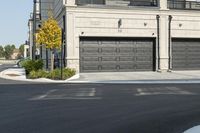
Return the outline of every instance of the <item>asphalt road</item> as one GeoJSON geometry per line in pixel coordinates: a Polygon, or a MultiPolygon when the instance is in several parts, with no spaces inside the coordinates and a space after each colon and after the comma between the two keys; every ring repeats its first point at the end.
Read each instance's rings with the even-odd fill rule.
{"type": "Polygon", "coordinates": [[[19,82],[0,79],[0,133],[181,133],[187,129],[200,124],[200,84],[182,84],[141,85],[130,85],[98,84],[36,84],[19,82]]]}

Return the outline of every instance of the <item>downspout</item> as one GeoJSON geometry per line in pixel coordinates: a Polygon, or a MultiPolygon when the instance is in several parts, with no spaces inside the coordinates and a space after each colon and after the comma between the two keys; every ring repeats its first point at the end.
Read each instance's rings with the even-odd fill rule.
{"type": "Polygon", "coordinates": [[[157,52],[158,62],[157,60],[158,64],[158,70],[160,70],[160,21],[159,23],[160,19],[160,16],[158,15],[156,15],[157,23],[157,52]]]}
{"type": "Polygon", "coordinates": [[[168,32],[168,45],[169,43],[168,50],[168,54],[169,58],[168,65],[169,71],[171,71],[171,61],[172,57],[171,52],[171,25],[172,17],[173,16],[169,15],[169,19],[168,32]]]}
{"type": "Polygon", "coordinates": [[[63,45],[64,43],[63,47],[64,51],[63,49],[63,59],[64,57],[63,62],[65,68],[66,66],[66,17],[64,14],[63,19],[63,26],[64,34],[64,38],[63,45]]]}
{"type": "Polygon", "coordinates": [[[61,81],[63,78],[63,52],[64,38],[64,30],[62,28],[62,34],[61,47],[61,61],[60,59],[61,63],[61,68],[60,66],[61,70],[61,81]]]}
{"type": "MultiPolygon", "coordinates": [[[[63,65],[65,58],[65,56],[63,56],[65,52],[64,53],[63,48],[65,48],[64,46],[66,41],[65,40],[66,36],[65,38],[65,14],[63,17],[63,22],[62,35],[61,49],[61,81],[63,78],[63,65]]],[[[66,49],[64,49],[64,50],[65,50],[66,49]]]]}
{"type": "Polygon", "coordinates": [[[46,70],[48,70],[48,59],[49,61],[48,56],[48,49],[46,47],[46,70]]]}

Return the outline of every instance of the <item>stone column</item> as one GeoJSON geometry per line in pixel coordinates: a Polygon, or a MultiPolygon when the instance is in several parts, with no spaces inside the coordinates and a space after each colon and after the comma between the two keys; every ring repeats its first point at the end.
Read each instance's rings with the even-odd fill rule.
{"type": "Polygon", "coordinates": [[[79,70],[76,68],[78,61],[77,63],[77,58],[78,58],[76,54],[77,52],[76,53],[76,48],[75,41],[76,43],[75,30],[75,16],[73,12],[67,12],[66,15],[66,53],[67,67],[74,68],[75,68],[77,72],[79,70]]]}
{"type": "Polygon", "coordinates": [[[168,69],[168,61],[169,57],[168,52],[168,47],[169,43],[168,36],[168,15],[160,15],[160,37],[159,41],[160,45],[159,49],[160,53],[158,53],[160,56],[160,71],[167,71],[168,69]]]}
{"type": "Polygon", "coordinates": [[[65,4],[68,6],[75,6],[76,4],[76,0],[66,0],[65,4]]]}
{"type": "Polygon", "coordinates": [[[167,0],[158,0],[160,9],[163,10],[167,10],[168,9],[167,6],[167,0]]]}

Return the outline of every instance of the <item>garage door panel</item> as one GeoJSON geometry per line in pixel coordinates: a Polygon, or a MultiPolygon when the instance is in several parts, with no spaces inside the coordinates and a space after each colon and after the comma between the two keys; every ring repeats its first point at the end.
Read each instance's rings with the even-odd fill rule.
{"type": "Polygon", "coordinates": [[[105,41],[102,41],[99,46],[106,48],[107,47],[116,47],[116,42],[112,41],[108,42],[110,41],[103,42],[105,41]]]}
{"type": "Polygon", "coordinates": [[[134,46],[133,42],[128,42],[124,43],[119,43],[118,46],[121,47],[126,47],[133,48],[134,47],[133,44],[134,46]]]}
{"type": "Polygon", "coordinates": [[[120,53],[133,53],[135,50],[133,48],[129,47],[120,47],[119,50],[120,53]]]}
{"type": "Polygon", "coordinates": [[[83,47],[94,47],[98,46],[99,42],[97,41],[84,41],[79,44],[83,47]]]}
{"type": "Polygon", "coordinates": [[[84,70],[86,72],[91,72],[99,70],[101,70],[97,67],[99,66],[93,66],[89,65],[89,66],[84,65],[84,67],[83,65],[81,70],[83,71],[84,70]]]}
{"type": "Polygon", "coordinates": [[[91,61],[93,62],[89,61],[82,61],[79,63],[83,63],[80,65],[85,66],[91,66],[89,65],[94,66],[101,64],[98,62],[100,61],[91,61]]]}
{"type": "Polygon", "coordinates": [[[120,56],[119,59],[119,61],[127,62],[128,61],[133,62],[135,59],[135,57],[127,56],[120,56]]]}
{"type": "Polygon", "coordinates": [[[99,61],[117,61],[117,57],[113,56],[108,57],[110,56],[106,57],[98,57],[102,60],[99,61]]]}
{"type": "Polygon", "coordinates": [[[151,66],[146,65],[148,66],[145,66],[141,65],[143,66],[139,65],[135,67],[136,71],[150,71],[152,70],[148,68],[151,66]]]}
{"type": "Polygon", "coordinates": [[[145,52],[148,51],[152,51],[152,49],[149,45],[148,47],[136,47],[138,48],[134,51],[138,52],[143,51],[145,52]]]}
{"type": "Polygon", "coordinates": [[[106,48],[102,48],[101,51],[102,53],[107,54],[116,53],[117,52],[117,48],[113,47],[104,47],[106,48]]]}
{"type": "Polygon", "coordinates": [[[144,61],[136,61],[138,65],[152,65],[153,64],[152,60],[148,60],[144,61]]]}
{"type": "Polygon", "coordinates": [[[135,69],[135,66],[132,64],[121,64],[120,66],[120,70],[131,70],[135,69]]]}
{"type": "Polygon", "coordinates": [[[121,61],[117,62],[117,65],[121,66],[125,65],[126,66],[131,65],[129,66],[134,65],[137,63],[134,62],[133,64],[133,61],[121,61]]]}
{"type": "Polygon", "coordinates": [[[105,64],[101,66],[101,70],[104,71],[117,71],[117,69],[118,69],[116,64],[106,64],[108,65],[105,64]]]}
{"type": "Polygon", "coordinates": [[[173,60],[183,60],[187,57],[186,56],[185,54],[174,54],[173,57],[172,61],[173,60]]]}
{"type": "Polygon", "coordinates": [[[81,50],[84,54],[91,53],[99,53],[99,48],[90,47],[88,48],[82,48],[81,50]]]}
{"type": "Polygon", "coordinates": [[[198,66],[200,65],[200,61],[187,61],[188,64],[187,65],[193,66],[191,65],[198,66]]]}
{"type": "MultiPolygon", "coordinates": [[[[189,49],[187,53],[189,55],[194,55],[195,57],[195,55],[199,56],[200,54],[200,50],[196,49],[191,50],[193,49],[189,49]]],[[[199,49],[200,49],[200,48],[199,47],[199,49]]]]}
{"type": "Polygon", "coordinates": [[[144,62],[148,61],[152,62],[152,57],[147,56],[141,57],[143,56],[137,56],[136,59],[137,62],[141,61],[139,62],[144,62]]]}
{"type": "Polygon", "coordinates": [[[106,38],[104,41],[104,38],[97,38],[96,42],[94,39],[88,38],[81,38],[80,41],[80,68],[81,72],[100,72],[131,71],[153,71],[154,69],[154,65],[153,61],[154,56],[153,49],[154,45],[153,40],[149,39],[148,40],[142,39],[141,40],[135,39],[131,39],[125,40],[127,39],[119,38],[112,39],[106,38]],[[90,42],[90,39],[91,39],[92,42],[90,42]],[[88,40],[86,41],[83,40],[88,40]],[[89,43],[87,44],[84,43],[89,43]]]}
{"type": "Polygon", "coordinates": [[[173,47],[174,52],[177,51],[177,52],[180,51],[182,52],[185,51],[186,48],[184,47],[173,47]]]}
{"type": "Polygon", "coordinates": [[[172,68],[175,70],[200,70],[200,40],[186,39],[175,39],[177,40],[172,40],[172,68]]]}
{"type": "Polygon", "coordinates": [[[99,57],[92,57],[84,56],[86,57],[82,57],[81,61],[83,62],[90,61],[88,62],[93,61],[99,61],[99,57]]]}
{"type": "Polygon", "coordinates": [[[194,66],[192,65],[196,66],[200,66],[200,61],[187,61],[187,62],[189,66],[194,66]]]}
{"type": "Polygon", "coordinates": [[[149,58],[154,57],[148,54],[150,54],[150,52],[147,52],[147,53],[137,53],[135,54],[136,57],[145,58],[148,57],[149,58]],[[149,55],[149,56],[148,55],[149,55]]]}

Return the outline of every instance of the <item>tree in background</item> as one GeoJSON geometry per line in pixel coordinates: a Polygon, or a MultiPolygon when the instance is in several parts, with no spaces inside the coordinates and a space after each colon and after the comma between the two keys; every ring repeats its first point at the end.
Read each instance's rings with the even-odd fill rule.
{"type": "Polygon", "coordinates": [[[15,47],[16,49],[15,45],[11,45],[11,47],[14,51],[15,47]]]}
{"type": "Polygon", "coordinates": [[[19,48],[19,57],[24,57],[24,44],[21,44],[19,48]]]}
{"type": "Polygon", "coordinates": [[[61,46],[61,28],[59,26],[57,21],[51,16],[47,19],[47,20],[43,22],[41,28],[40,27],[39,31],[36,35],[36,40],[37,44],[45,44],[46,48],[50,49],[51,53],[51,72],[54,68],[54,51],[55,49],[59,49],[61,46]]]}
{"type": "Polygon", "coordinates": [[[0,58],[3,58],[4,56],[4,50],[3,46],[0,46],[0,58]]]}
{"type": "Polygon", "coordinates": [[[12,54],[13,54],[14,48],[15,50],[15,45],[6,45],[4,48],[4,55],[6,59],[10,59],[12,54]]]}

